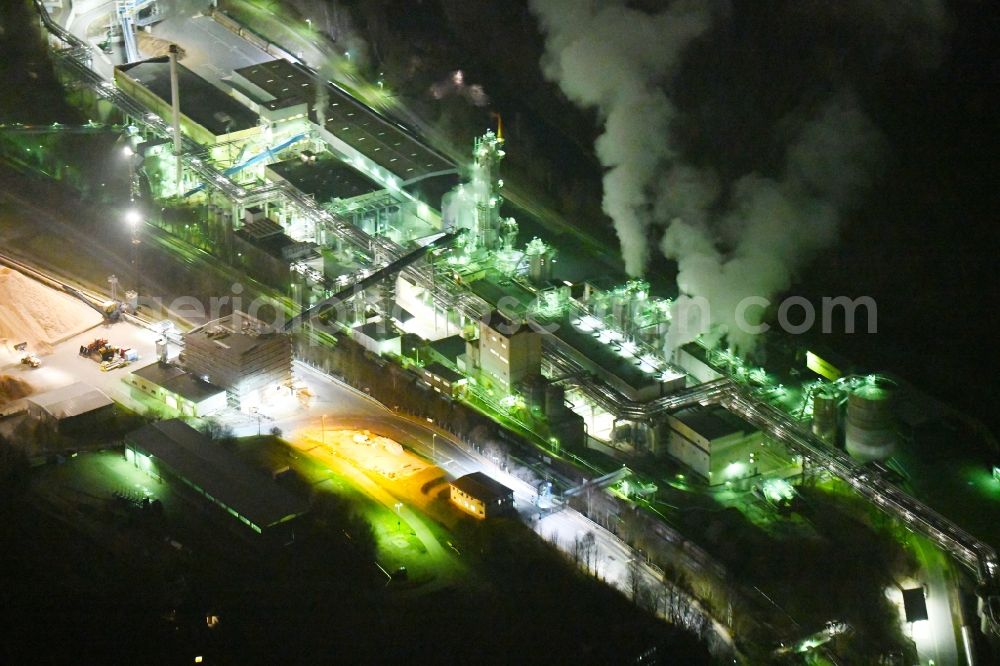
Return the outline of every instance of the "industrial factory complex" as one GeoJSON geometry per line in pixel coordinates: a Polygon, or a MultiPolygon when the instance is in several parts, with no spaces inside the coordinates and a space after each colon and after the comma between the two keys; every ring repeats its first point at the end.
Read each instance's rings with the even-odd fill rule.
{"type": "MultiPolygon", "coordinates": [[[[881,375],[855,373],[825,352],[801,348],[790,354],[795,372],[778,375],[700,339],[668,352],[663,343],[672,326],[673,302],[644,280],[598,274],[583,276],[563,272],[559,254],[574,251],[525,234],[504,206],[503,164],[508,145],[500,121],[471,142],[468,166],[457,162],[409,128],[363,102],[297,58],[269,43],[252,64],[218,72],[174,49],[166,56],[144,59],[137,50],[107,78],[95,71],[92,48],[54,21],[38,1],[59,73],[65,82],[87,93],[94,108],[124,125],[150,211],[169,206],[194,211],[221,261],[243,271],[292,305],[274,318],[241,309],[187,328],[157,346],[157,353],[119,371],[127,394],[171,417],[130,433],[124,442],[127,462],[157,478],[177,480],[257,533],[289,538],[307,507],[266,477],[262,479],[183,421],[197,422],[211,417],[258,418],[295,395],[297,335],[318,346],[353,340],[370,359],[427,389],[427,400],[467,405],[536,450],[538,460],[582,461],[591,452],[615,463],[614,479],[581,467],[585,487],[605,487],[641,468],[656,483],[710,494],[756,491],[771,480],[794,482],[818,474],[842,480],[878,509],[936,545],[976,580],[980,626],[989,633],[1000,629],[1000,561],[994,548],[900,489],[880,464],[898,448],[897,381],[881,375]]],[[[525,508],[508,485],[477,471],[450,480],[446,505],[478,520],[513,514],[525,508]]],[[[104,410],[112,403],[98,391],[77,387],[31,399],[34,417],[69,423],[85,411],[104,410]]],[[[129,41],[145,3],[121,3],[121,20],[129,41]]],[[[314,438],[326,443],[326,422],[314,438]]],[[[557,478],[580,479],[562,468],[557,478]]]]}

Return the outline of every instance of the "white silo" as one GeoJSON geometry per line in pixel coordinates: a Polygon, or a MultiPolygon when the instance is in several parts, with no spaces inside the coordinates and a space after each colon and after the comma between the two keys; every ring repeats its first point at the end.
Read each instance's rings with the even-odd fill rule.
{"type": "Polygon", "coordinates": [[[849,394],[847,412],[845,434],[846,450],[854,457],[860,460],[884,459],[892,455],[896,443],[897,437],[892,410],[892,392],[884,387],[869,383],[854,390],[849,394]]]}
{"type": "Polygon", "coordinates": [[[812,432],[822,440],[831,445],[836,443],[838,429],[839,411],[839,397],[835,391],[827,389],[820,389],[813,392],[812,403],[812,432]]]}

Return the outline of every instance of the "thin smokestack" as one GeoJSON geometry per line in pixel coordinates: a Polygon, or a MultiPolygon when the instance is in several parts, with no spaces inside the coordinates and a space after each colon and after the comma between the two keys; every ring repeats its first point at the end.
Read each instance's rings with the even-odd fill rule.
{"type": "Polygon", "coordinates": [[[170,78],[172,113],[173,143],[173,151],[176,167],[176,184],[179,194],[182,186],[181,144],[180,121],[180,108],[178,74],[178,56],[179,50],[177,44],[169,44],[169,56],[170,78]]]}

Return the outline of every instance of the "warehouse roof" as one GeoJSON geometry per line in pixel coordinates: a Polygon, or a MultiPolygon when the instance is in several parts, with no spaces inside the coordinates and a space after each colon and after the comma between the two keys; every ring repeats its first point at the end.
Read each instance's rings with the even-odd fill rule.
{"type": "Polygon", "coordinates": [[[282,334],[266,324],[241,312],[237,312],[205,324],[189,332],[184,335],[185,345],[189,345],[193,341],[197,342],[202,340],[214,342],[220,349],[237,354],[245,354],[256,348],[261,341],[272,339],[282,334]]]}
{"type": "Polygon", "coordinates": [[[432,374],[449,383],[453,384],[465,379],[464,375],[440,363],[435,362],[427,365],[423,368],[424,372],[432,374]]]}
{"type": "Polygon", "coordinates": [[[353,330],[356,334],[360,334],[376,341],[383,341],[395,339],[401,337],[401,332],[396,329],[395,326],[384,321],[376,321],[354,327],[353,330]]]}
{"type": "Polygon", "coordinates": [[[153,363],[131,373],[190,401],[196,403],[223,392],[224,389],[199,378],[177,366],[160,361],[153,363]]]}
{"type": "Polygon", "coordinates": [[[482,472],[475,472],[453,480],[450,484],[469,495],[485,502],[490,500],[508,497],[513,495],[513,490],[500,483],[482,472]]]}
{"type": "Polygon", "coordinates": [[[80,381],[64,387],[28,397],[28,401],[42,409],[52,417],[60,420],[81,415],[112,405],[113,401],[101,391],[80,381]]]}
{"type": "Polygon", "coordinates": [[[755,428],[738,416],[717,405],[710,408],[693,407],[676,412],[672,416],[692,430],[708,440],[713,440],[736,433],[747,433],[756,432],[755,428]]]}
{"type": "MultiPolygon", "coordinates": [[[[600,341],[594,333],[584,331],[573,324],[568,316],[554,320],[558,325],[553,335],[565,344],[609,374],[635,390],[640,390],[646,387],[660,382],[660,373],[647,373],[642,370],[635,357],[621,355],[609,344],[600,341]]],[[[542,319],[543,323],[549,322],[542,319]]]]}
{"type": "MultiPolygon", "coordinates": [[[[338,87],[328,82],[324,83],[327,102],[324,110],[325,128],[334,135],[381,167],[405,181],[455,170],[455,165],[434,151],[424,146],[406,130],[375,112],[338,87]]],[[[317,78],[315,74],[301,66],[282,59],[278,59],[238,69],[236,73],[276,99],[298,95],[305,96],[310,102],[310,117],[316,120],[315,105],[317,78]]]]}
{"type": "MultiPolygon", "coordinates": [[[[178,79],[181,113],[188,118],[217,136],[251,128],[258,124],[258,118],[255,113],[183,65],[178,64],[178,79]]],[[[118,69],[170,105],[171,100],[169,62],[149,60],[118,66],[118,69]]]]}
{"type": "Polygon", "coordinates": [[[331,159],[322,159],[312,163],[305,163],[300,159],[296,158],[269,165],[269,169],[301,191],[314,196],[320,203],[340,199],[349,199],[385,189],[363,173],[339,160],[331,159]]]}
{"type": "Polygon", "coordinates": [[[221,446],[179,419],[170,419],[149,424],[127,436],[127,441],[140,452],[148,455],[165,465],[172,473],[207,493],[218,503],[223,504],[261,528],[271,526],[306,512],[307,504],[248,465],[221,446]]]}
{"type": "Polygon", "coordinates": [[[461,355],[466,352],[466,340],[459,335],[455,334],[429,343],[429,347],[448,361],[454,362],[461,355]]]}

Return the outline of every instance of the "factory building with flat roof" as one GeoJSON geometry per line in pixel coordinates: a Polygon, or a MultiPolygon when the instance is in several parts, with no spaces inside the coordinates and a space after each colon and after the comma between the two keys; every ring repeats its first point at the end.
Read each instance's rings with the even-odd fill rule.
{"type": "Polygon", "coordinates": [[[358,158],[355,162],[384,182],[390,174],[398,185],[440,175],[455,174],[455,165],[449,160],[422,144],[407,131],[356,100],[334,84],[320,79],[305,68],[282,58],[237,69],[234,74],[234,82],[258,103],[278,102],[291,98],[304,98],[308,104],[310,119],[321,126],[320,133],[329,143],[349,158],[358,158]],[[323,118],[318,117],[316,109],[317,85],[324,86],[326,103],[319,112],[323,118]]]}
{"type": "Polygon", "coordinates": [[[762,442],[762,434],[747,422],[719,405],[706,408],[696,407],[683,410],[667,417],[670,430],[667,440],[666,453],[712,485],[756,475],[760,454],[757,450],[762,442]]]}
{"type": "Polygon", "coordinates": [[[512,490],[482,472],[475,472],[461,477],[451,482],[449,489],[451,503],[466,513],[480,519],[484,519],[513,514],[514,510],[514,494],[512,490]]]}
{"type": "Polygon", "coordinates": [[[164,403],[166,407],[183,416],[202,417],[225,409],[227,404],[226,391],[222,388],[209,383],[175,365],[161,361],[158,361],[134,371],[124,377],[123,381],[135,389],[164,403]]]}
{"type": "Polygon", "coordinates": [[[291,382],[292,351],[290,338],[285,334],[244,313],[238,312],[200,326],[184,335],[184,350],[181,357],[184,368],[203,380],[226,389],[230,404],[244,410],[267,403],[291,382]]]}
{"type": "Polygon", "coordinates": [[[527,378],[539,375],[541,370],[542,341],[539,333],[526,324],[509,319],[498,311],[494,311],[488,320],[480,320],[479,360],[482,376],[486,383],[507,394],[527,378]]]}
{"type": "MultiPolygon", "coordinates": [[[[184,66],[177,64],[182,129],[187,135],[200,144],[210,146],[220,143],[250,139],[261,132],[257,114],[184,66]]],[[[165,60],[148,60],[117,66],[114,72],[115,83],[123,91],[144,103],[162,117],[168,119],[172,117],[170,82],[170,64],[165,60]]]]}
{"type": "Polygon", "coordinates": [[[308,504],[245,463],[229,451],[179,419],[170,419],[149,424],[127,435],[125,439],[125,456],[128,461],[155,478],[179,480],[203,497],[224,510],[258,534],[288,536],[288,522],[307,512],[308,504]]]}

